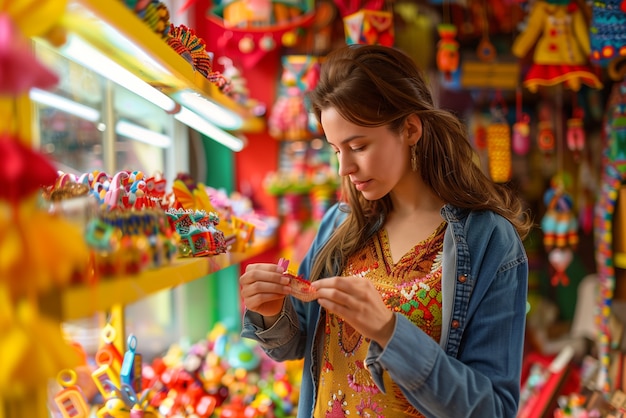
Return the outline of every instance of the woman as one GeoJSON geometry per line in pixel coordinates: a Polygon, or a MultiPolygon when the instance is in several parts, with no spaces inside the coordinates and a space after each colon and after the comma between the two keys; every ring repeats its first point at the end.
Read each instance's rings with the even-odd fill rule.
{"type": "Polygon", "coordinates": [[[297,299],[282,268],[274,264],[250,264],[240,279],[242,297],[246,307],[242,335],[257,340],[269,356],[277,360],[305,358],[298,417],[404,417],[515,417],[519,398],[528,275],[527,258],[521,241],[531,226],[519,200],[511,192],[487,178],[473,161],[473,151],[462,123],[450,113],[435,108],[426,81],[412,60],[400,51],[382,46],[350,45],[330,53],[322,67],[320,80],[310,99],[327,140],[337,155],[345,201],[327,211],[313,244],[301,264],[299,274],[313,281],[316,300],[307,303],[297,299]]]}

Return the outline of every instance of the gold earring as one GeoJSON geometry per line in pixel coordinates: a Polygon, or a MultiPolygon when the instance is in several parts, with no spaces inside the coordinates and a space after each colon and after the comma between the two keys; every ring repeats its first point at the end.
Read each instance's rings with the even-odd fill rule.
{"type": "Polygon", "coordinates": [[[418,169],[417,159],[416,152],[416,144],[414,144],[410,146],[410,151],[411,155],[410,159],[412,171],[416,172],[418,169]]]}

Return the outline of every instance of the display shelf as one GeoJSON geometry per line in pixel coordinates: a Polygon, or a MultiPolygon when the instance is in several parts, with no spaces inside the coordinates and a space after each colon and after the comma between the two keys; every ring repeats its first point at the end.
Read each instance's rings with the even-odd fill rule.
{"type": "Polygon", "coordinates": [[[105,311],[116,305],[125,305],[136,302],[152,294],[193,281],[225,268],[238,264],[250,258],[260,254],[274,247],[277,242],[275,238],[256,239],[256,243],[244,252],[238,253],[230,252],[213,256],[175,259],[172,264],[156,269],[151,269],[137,275],[119,276],[101,279],[98,283],[71,286],[61,291],[56,291],[42,298],[43,310],[56,316],[65,321],[88,317],[98,312],[105,311]]]}
{"type": "MultiPolygon", "coordinates": [[[[224,94],[202,74],[194,69],[190,63],[172,49],[160,36],[155,33],[137,16],[120,1],[84,0],[69,0],[66,12],[61,23],[70,36],[75,35],[138,77],[177,101],[181,93],[188,92],[196,93],[202,97],[230,110],[242,117],[243,124],[240,130],[247,132],[258,132],[265,128],[264,118],[253,115],[252,110],[238,103],[224,94]]],[[[63,46],[59,49],[63,54],[63,46]]]]}

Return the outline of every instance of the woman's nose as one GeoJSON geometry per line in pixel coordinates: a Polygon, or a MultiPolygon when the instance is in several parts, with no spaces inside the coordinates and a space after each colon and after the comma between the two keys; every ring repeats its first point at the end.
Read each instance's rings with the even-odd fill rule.
{"type": "Polygon", "coordinates": [[[353,173],[356,169],[356,166],[352,160],[344,153],[337,154],[338,164],[339,167],[338,172],[339,176],[346,176],[353,173]]]}

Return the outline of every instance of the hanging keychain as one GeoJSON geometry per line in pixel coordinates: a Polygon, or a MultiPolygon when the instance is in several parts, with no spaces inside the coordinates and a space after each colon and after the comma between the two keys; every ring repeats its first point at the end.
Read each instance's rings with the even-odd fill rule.
{"type": "Polygon", "coordinates": [[[582,108],[575,105],[572,113],[572,117],[567,120],[567,134],[566,134],[568,149],[572,152],[575,161],[579,161],[581,153],[584,149],[585,145],[585,134],[583,124],[583,120],[584,112],[582,108]]]}
{"type": "Polygon", "coordinates": [[[547,158],[555,152],[555,136],[554,127],[552,119],[552,113],[547,104],[543,104],[539,111],[539,117],[537,141],[538,146],[547,158]]]}
{"type": "Polygon", "coordinates": [[[128,338],[127,342],[128,348],[124,356],[120,376],[122,385],[126,384],[132,388],[137,393],[141,392],[142,387],[141,376],[142,363],[141,354],[136,352],[137,340],[135,336],[131,334],[128,338]]]}
{"type": "Polygon", "coordinates": [[[101,366],[104,364],[108,364],[114,372],[119,374],[123,358],[121,354],[114,344],[116,336],[116,332],[113,326],[108,322],[103,328],[101,334],[102,343],[96,353],[95,357],[96,365],[101,366]]]}
{"type": "Polygon", "coordinates": [[[524,156],[530,151],[530,116],[522,110],[522,96],[521,89],[518,85],[516,92],[516,121],[513,125],[512,144],[512,149],[517,155],[524,156]]]}
{"type": "Polygon", "coordinates": [[[60,372],[57,377],[57,382],[64,388],[54,396],[54,401],[64,418],[89,418],[89,408],[82,392],[76,384],[77,379],[77,375],[75,371],[71,369],[67,369],[60,372]]]}

